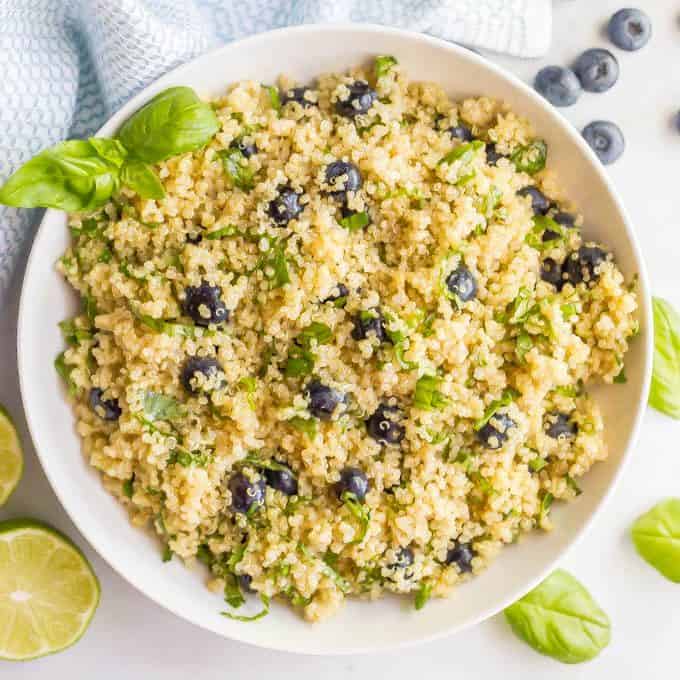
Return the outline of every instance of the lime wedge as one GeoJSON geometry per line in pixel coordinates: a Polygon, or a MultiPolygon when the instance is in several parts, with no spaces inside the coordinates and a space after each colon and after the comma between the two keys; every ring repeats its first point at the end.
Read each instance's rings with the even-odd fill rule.
{"type": "Polygon", "coordinates": [[[0,522],[0,660],[27,660],[61,651],[76,642],[86,630],[99,602],[100,590],[97,578],[83,554],[70,540],[55,530],[39,522],[25,519],[0,522]]]}
{"type": "Polygon", "coordinates": [[[0,404],[0,507],[6,502],[20,480],[23,472],[23,457],[20,442],[14,425],[7,411],[0,404]]]}

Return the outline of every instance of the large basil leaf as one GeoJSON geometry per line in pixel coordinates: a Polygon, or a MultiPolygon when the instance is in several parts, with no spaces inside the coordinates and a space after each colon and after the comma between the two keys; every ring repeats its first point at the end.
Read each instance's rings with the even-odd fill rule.
{"type": "Polygon", "coordinates": [[[608,616],[599,607],[584,587],[566,571],[556,570],[536,588],[505,610],[505,616],[516,635],[537,651],[564,663],[578,663],[592,659],[609,644],[611,630],[608,616]]]}
{"type": "Polygon", "coordinates": [[[653,371],[649,399],[650,405],[662,412],[676,419],[680,419],[680,316],[667,301],[656,297],[652,299],[654,332],[654,348],[653,371]]]}
{"type": "Polygon", "coordinates": [[[161,199],[165,197],[165,190],[160,180],[152,168],[144,162],[138,161],[131,161],[124,164],[121,171],[121,183],[134,190],[141,198],[156,199],[161,199]]]}
{"type": "Polygon", "coordinates": [[[42,152],[18,169],[0,189],[0,203],[16,207],[45,207],[71,211],[91,210],[104,204],[118,188],[119,182],[118,163],[123,152],[120,145],[106,145],[106,157],[99,154],[97,147],[104,148],[100,141],[70,140],[59,144],[42,152]]]}
{"type": "Polygon", "coordinates": [[[120,129],[118,137],[130,154],[146,162],[154,163],[170,157],[201,148],[215,135],[219,128],[219,124],[216,114],[208,104],[200,100],[194,90],[188,87],[173,87],[162,92],[148,102],[125,122],[120,129]]]}
{"type": "Polygon", "coordinates": [[[631,533],[634,544],[641,557],[668,579],[676,583],[680,583],[680,499],[669,499],[659,503],[646,513],[637,519],[632,528],[631,533]]]}

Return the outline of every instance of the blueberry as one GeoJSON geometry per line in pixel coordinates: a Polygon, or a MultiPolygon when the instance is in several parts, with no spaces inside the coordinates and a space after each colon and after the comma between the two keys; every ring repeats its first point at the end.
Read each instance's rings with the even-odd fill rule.
{"type": "Polygon", "coordinates": [[[547,258],[542,262],[540,275],[541,279],[553,285],[559,292],[563,285],[562,269],[561,265],[551,258],[547,258]]]}
{"type": "Polygon", "coordinates": [[[290,469],[284,466],[286,469],[265,469],[264,474],[268,485],[286,495],[290,496],[298,493],[298,483],[296,477],[290,469]]]}
{"type": "Polygon", "coordinates": [[[610,121],[603,121],[599,120],[589,123],[582,131],[582,136],[599,158],[602,163],[606,165],[615,162],[622,154],[625,148],[625,142],[623,134],[619,127],[614,123],[610,121]]]}
{"type": "Polygon", "coordinates": [[[491,166],[495,166],[498,160],[504,157],[503,155],[497,152],[495,143],[490,142],[485,144],[486,160],[487,164],[491,166]]]}
{"type": "Polygon", "coordinates": [[[535,215],[544,215],[551,209],[551,202],[540,190],[533,186],[526,186],[518,191],[516,194],[523,197],[530,196],[532,209],[535,215]]]}
{"type": "Polygon", "coordinates": [[[309,404],[308,409],[310,414],[322,420],[330,420],[334,412],[338,405],[345,402],[346,397],[341,393],[323,384],[318,380],[313,380],[307,386],[305,392],[309,400],[309,404]]]}
{"type": "Polygon", "coordinates": [[[237,577],[239,586],[242,592],[248,593],[252,593],[257,592],[251,587],[252,581],[252,577],[248,574],[239,574],[237,577]]]}
{"type": "Polygon", "coordinates": [[[650,19],[648,15],[639,9],[627,8],[617,11],[611,18],[608,25],[608,33],[611,40],[617,47],[629,51],[635,51],[641,48],[651,39],[652,27],[650,19]]]}
{"type": "Polygon", "coordinates": [[[252,481],[244,472],[237,472],[229,479],[228,486],[232,496],[232,503],[231,507],[235,512],[246,514],[255,506],[264,504],[265,500],[265,482],[261,478],[256,481],[252,481]]]}
{"type": "Polygon", "coordinates": [[[194,232],[186,235],[186,242],[195,245],[201,242],[203,238],[203,234],[199,231],[198,232],[194,232]]]}
{"type": "Polygon", "coordinates": [[[475,277],[468,268],[461,264],[449,274],[446,280],[447,289],[462,302],[466,302],[475,298],[477,293],[477,283],[475,277]]]}
{"type": "MultiPolygon", "coordinates": [[[[182,369],[180,376],[180,381],[186,390],[194,395],[205,391],[200,384],[209,380],[215,387],[214,381],[215,377],[224,370],[216,359],[207,357],[201,357],[195,356],[189,358],[182,369]]],[[[221,380],[221,386],[225,382],[221,380]]]]}
{"type": "Polygon", "coordinates": [[[322,303],[333,302],[346,298],[349,294],[349,290],[344,283],[338,283],[335,288],[333,293],[323,300],[321,301],[322,303]]]}
{"type": "Polygon", "coordinates": [[[289,187],[283,187],[278,196],[269,203],[268,213],[278,226],[286,226],[292,220],[298,217],[303,209],[299,201],[300,195],[289,187]]]}
{"type": "Polygon", "coordinates": [[[89,393],[89,404],[91,409],[102,419],[108,421],[117,421],[122,412],[117,399],[102,399],[103,390],[99,388],[92,388],[89,393]]]}
{"type": "Polygon", "coordinates": [[[552,216],[552,219],[557,223],[567,228],[574,228],[576,219],[575,215],[563,211],[559,211],[552,216]]]}
{"type": "Polygon", "coordinates": [[[472,132],[470,128],[462,124],[458,124],[458,125],[450,127],[448,131],[451,137],[451,138],[460,140],[464,142],[473,141],[473,136],[472,132]]]}
{"type": "Polygon", "coordinates": [[[563,265],[563,272],[565,280],[575,286],[582,282],[592,286],[599,278],[599,266],[608,259],[608,253],[598,246],[581,245],[578,250],[571,253],[567,256],[563,265]]]}
{"type": "Polygon", "coordinates": [[[400,547],[395,554],[395,561],[387,566],[391,569],[405,569],[413,565],[414,561],[414,554],[412,549],[408,547],[400,547]]]}
{"type": "Polygon", "coordinates": [[[547,414],[544,424],[545,431],[548,436],[555,439],[564,438],[572,438],[578,433],[578,427],[576,423],[571,421],[568,414],[557,412],[552,412],[547,414]]]}
{"type": "Polygon", "coordinates": [[[573,105],[578,99],[582,91],[580,82],[576,75],[571,69],[558,66],[547,66],[540,70],[535,77],[534,84],[535,90],[555,106],[564,107],[573,105]]]}
{"type": "Polygon", "coordinates": [[[377,93],[364,81],[356,81],[347,86],[349,93],[346,99],[338,100],[335,105],[336,112],[342,116],[352,118],[358,115],[367,113],[378,97],[377,93]]]}
{"type": "Polygon", "coordinates": [[[206,327],[210,324],[218,324],[229,320],[229,311],[221,298],[221,289],[217,286],[210,285],[207,281],[203,280],[199,286],[195,287],[190,286],[185,289],[185,299],[183,305],[184,313],[191,318],[197,325],[206,327]]]}
{"type": "Polygon", "coordinates": [[[508,431],[517,425],[506,413],[495,413],[488,422],[477,431],[477,438],[485,447],[493,450],[501,448],[508,438],[508,431]]]}
{"type": "Polygon", "coordinates": [[[387,444],[396,445],[401,443],[405,436],[405,426],[399,422],[401,414],[400,409],[396,406],[391,406],[387,404],[381,404],[371,416],[366,421],[367,432],[371,438],[382,444],[387,444]]]}
{"type": "Polygon", "coordinates": [[[462,543],[455,541],[452,547],[448,549],[445,560],[446,565],[456,564],[461,574],[462,573],[468,573],[472,571],[472,561],[475,556],[475,552],[472,548],[471,543],[462,543]]]}
{"type": "Polygon", "coordinates": [[[329,194],[336,199],[346,201],[348,192],[356,192],[362,187],[362,178],[359,170],[353,163],[342,161],[334,161],[327,166],[325,172],[325,181],[332,189],[329,194]]]}
{"type": "Polygon", "coordinates": [[[358,341],[374,335],[381,343],[388,339],[383,315],[379,309],[371,309],[373,310],[359,312],[355,317],[353,321],[354,325],[351,335],[353,339],[358,341]]]}
{"type": "Polygon", "coordinates": [[[366,475],[361,469],[354,467],[348,467],[343,469],[340,475],[340,479],[337,483],[335,488],[338,498],[342,498],[345,493],[352,493],[358,502],[363,503],[369,488],[369,483],[366,475]]]}
{"type": "Polygon", "coordinates": [[[283,92],[281,96],[281,103],[284,105],[290,102],[296,102],[304,109],[316,106],[317,104],[309,100],[306,95],[311,89],[303,86],[291,88],[283,92]]]}
{"type": "Polygon", "coordinates": [[[618,62],[613,54],[606,49],[594,48],[585,51],[576,61],[573,68],[584,90],[599,93],[604,92],[611,88],[618,81],[619,69],[618,62]]]}
{"type": "Polygon", "coordinates": [[[249,158],[254,155],[258,153],[258,149],[254,142],[247,142],[242,138],[238,138],[232,142],[230,146],[235,149],[239,150],[245,158],[249,158]]]}

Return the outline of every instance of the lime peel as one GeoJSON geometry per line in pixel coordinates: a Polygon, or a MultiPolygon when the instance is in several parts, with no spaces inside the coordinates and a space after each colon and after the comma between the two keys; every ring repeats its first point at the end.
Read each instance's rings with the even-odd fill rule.
{"type": "Polygon", "coordinates": [[[23,472],[23,455],[20,441],[14,424],[6,409],[0,404],[0,507],[5,504],[21,479],[23,472]]]}

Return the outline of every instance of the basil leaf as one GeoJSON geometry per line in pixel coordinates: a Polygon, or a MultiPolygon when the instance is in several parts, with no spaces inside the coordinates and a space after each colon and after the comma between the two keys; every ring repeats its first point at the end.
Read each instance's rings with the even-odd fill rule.
{"type": "Polygon", "coordinates": [[[532,349],[533,345],[533,341],[528,333],[523,329],[519,334],[516,339],[516,344],[515,351],[518,358],[520,362],[524,362],[526,354],[532,349]]]}
{"type": "Polygon", "coordinates": [[[132,498],[134,489],[133,490],[133,485],[135,477],[134,472],[132,477],[126,480],[122,484],[122,493],[128,498],[132,498]]]}
{"type": "Polygon", "coordinates": [[[680,316],[668,302],[660,298],[652,298],[654,333],[654,350],[653,369],[649,400],[650,405],[660,411],[676,419],[680,419],[680,316]]]}
{"type": "Polygon", "coordinates": [[[330,327],[325,324],[317,322],[313,322],[301,331],[296,340],[300,344],[305,347],[310,347],[312,340],[315,340],[318,345],[326,344],[330,342],[333,336],[330,327]]]}
{"type": "Polygon", "coordinates": [[[499,409],[507,406],[511,403],[521,394],[516,390],[512,388],[509,388],[504,390],[500,399],[492,401],[485,411],[483,417],[475,422],[474,430],[477,431],[487,424],[499,409]]]}
{"type": "Polygon", "coordinates": [[[611,632],[609,617],[600,608],[587,591],[575,578],[565,571],[556,570],[536,588],[505,610],[505,617],[515,634],[537,651],[564,663],[572,664],[590,660],[596,656],[609,644],[611,632]]]}
{"type": "Polygon", "coordinates": [[[262,87],[267,91],[271,106],[277,113],[281,111],[282,106],[280,98],[279,89],[275,86],[271,86],[263,85],[262,87]]]}
{"type": "Polygon", "coordinates": [[[66,382],[70,396],[75,396],[77,393],[77,388],[70,376],[75,367],[67,365],[65,361],[65,353],[61,352],[55,359],[54,364],[55,369],[59,376],[66,382]]]}
{"type": "Polygon", "coordinates": [[[128,154],[126,149],[118,140],[114,139],[93,137],[88,140],[100,157],[110,162],[119,168],[123,165],[128,154]]]}
{"type": "Polygon", "coordinates": [[[533,219],[533,228],[525,235],[525,242],[533,248],[537,250],[541,251],[553,248],[565,241],[567,234],[566,229],[549,217],[541,215],[536,215],[533,219]],[[547,231],[551,232],[556,236],[546,241],[543,240],[543,234],[547,231]]]}
{"type": "Polygon", "coordinates": [[[358,536],[348,544],[352,545],[360,543],[365,539],[371,517],[370,509],[364,504],[359,502],[355,494],[346,491],[341,495],[341,500],[348,509],[360,523],[360,531],[358,536]]]}
{"type": "Polygon", "coordinates": [[[657,504],[649,511],[637,519],[631,530],[632,539],[637,551],[642,558],[669,580],[675,583],[680,583],[680,499],[670,498],[657,504]]]}
{"type": "Polygon", "coordinates": [[[0,189],[0,203],[11,206],[28,208],[37,207],[53,208],[70,212],[92,210],[104,204],[119,187],[119,169],[116,164],[99,155],[91,141],[81,140],[71,140],[59,144],[40,153],[17,170],[0,189]]]}
{"type": "Polygon", "coordinates": [[[289,351],[288,358],[284,367],[284,374],[288,377],[300,377],[310,375],[314,369],[315,355],[307,349],[294,344],[289,351]]]}
{"type": "Polygon", "coordinates": [[[244,622],[250,622],[258,620],[269,614],[269,598],[260,594],[260,598],[264,608],[259,612],[251,616],[234,614],[229,612],[221,612],[221,615],[233,620],[244,622]]]}
{"type": "Polygon", "coordinates": [[[441,379],[435,376],[427,375],[423,375],[417,380],[413,402],[415,407],[426,411],[439,410],[450,402],[438,389],[441,383],[441,379]]]}
{"type": "Polygon", "coordinates": [[[124,164],[121,171],[121,183],[135,191],[141,198],[150,199],[161,199],[165,197],[165,190],[159,178],[152,168],[144,162],[138,161],[131,161],[124,164]]]}
{"type": "Polygon", "coordinates": [[[545,141],[538,139],[526,145],[520,147],[514,151],[510,157],[511,162],[514,164],[516,169],[521,172],[525,172],[532,175],[538,172],[544,168],[546,163],[548,149],[545,141]]]}
{"type": "Polygon", "coordinates": [[[286,422],[295,429],[304,433],[311,439],[315,439],[317,432],[317,420],[314,418],[304,418],[299,416],[295,416],[286,422]]]}
{"type": "Polygon", "coordinates": [[[245,234],[239,231],[236,226],[232,225],[227,226],[204,234],[204,238],[208,240],[217,240],[225,237],[240,236],[244,236],[245,234]]]}
{"type": "Polygon", "coordinates": [[[339,224],[351,232],[356,231],[365,227],[370,223],[370,218],[366,212],[354,212],[339,220],[339,224]]]}
{"type": "Polygon", "coordinates": [[[118,134],[119,139],[131,155],[143,161],[155,163],[176,155],[200,149],[208,143],[221,127],[214,111],[211,106],[200,99],[193,89],[186,87],[174,87],[161,92],[144,105],[123,124],[118,134]]]}
{"type": "Polygon", "coordinates": [[[222,159],[225,170],[236,187],[249,192],[254,186],[254,176],[255,172],[249,165],[241,150],[240,151],[237,147],[218,151],[218,156],[222,159]]]}
{"type": "Polygon", "coordinates": [[[377,79],[385,75],[390,71],[392,67],[398,63],[396,57],[389,55],[380,55],[375,58],[375,75],[377,79]]]}
{"type": "Polygon", "coordinates": [[[143,401],[143,408],[145,416],[149,421],[164,420],[172,420],[184,415],[184,410],[177,400],[170,396],[150,391],[146,391],[143,401]]]}
{"type": "Polygon", "coordinates": [[[460,161],[464,164],[469,163],[474,157],[477,151],[481,150],[485,146],[484,142],[477,140],[473,140],[473,141],[460,144],[454,149],[443,157],[439,162],[439,164],[449,164],[455,161],[460,161]]]}
{"type": "Polygon", "coordinates": [[[431,594],[432,586],[424,582],[421,582],[415,596],[414,605],[416,610],[421,610],[425,605],[430,598],[431,594]]]}
{"type": "Polygon", "coordinates": [[[261,269],[266,277],[270,282],[273,289],[282,287],[290,282],[290,276],[288,268],[288,262],[285,254],[286,242],[275,240],[270,245],[270,249],[262,255],[258,263],[257,268],[261,269]]]}

